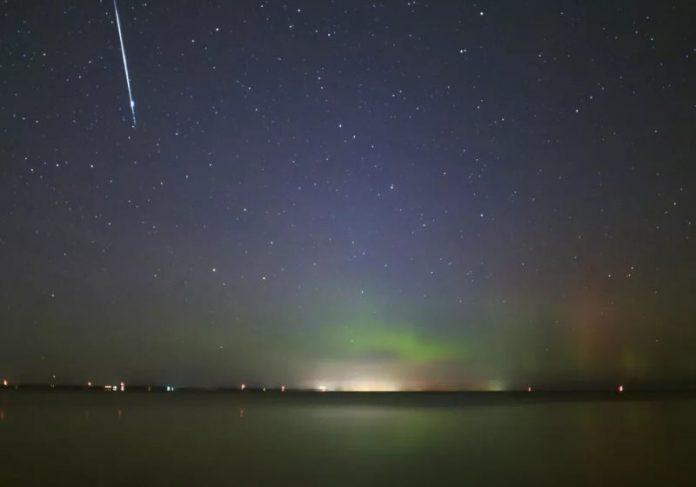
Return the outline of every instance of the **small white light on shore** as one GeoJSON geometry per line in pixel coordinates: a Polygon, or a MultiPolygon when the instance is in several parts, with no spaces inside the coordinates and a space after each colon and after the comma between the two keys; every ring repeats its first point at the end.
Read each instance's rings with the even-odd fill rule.
{"type": "Polygon", "coordinates": [[[623,385],[619,385],[618,388],[618,392],[620,393],[624,392],[624,387],[623,385]]]}

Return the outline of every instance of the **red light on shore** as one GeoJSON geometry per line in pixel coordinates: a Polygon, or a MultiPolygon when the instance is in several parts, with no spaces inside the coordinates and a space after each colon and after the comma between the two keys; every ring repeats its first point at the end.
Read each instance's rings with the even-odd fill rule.
{"type": "Polygon", "coordinates": [[[123,392],[125,391],[125,384],[124,382],[120,382],[120,391],[123,392]]]}
{"type": "Polygon", "coordinates": [[[618,388],[618,392],[620,393],[624,392],[624,387],[623,385],[619,385],[618,388]]]}

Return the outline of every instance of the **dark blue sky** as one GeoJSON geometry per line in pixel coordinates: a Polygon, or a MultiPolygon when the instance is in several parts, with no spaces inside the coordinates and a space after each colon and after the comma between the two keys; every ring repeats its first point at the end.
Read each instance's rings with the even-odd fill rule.
{"type": "Polygon", "coordinates": [[[0,334],[0,374],[18,381],[117,381],[231,385],[239,382],[356,388],[591,386],[628,382],[643,386],[696,382],[696,258],[695,239],[696,11],[692,2],[205,2],[120,0],[119,7],[138,123],[133,129],[112,2],[6,1],[2,6],[0,56],[0,334]]]}

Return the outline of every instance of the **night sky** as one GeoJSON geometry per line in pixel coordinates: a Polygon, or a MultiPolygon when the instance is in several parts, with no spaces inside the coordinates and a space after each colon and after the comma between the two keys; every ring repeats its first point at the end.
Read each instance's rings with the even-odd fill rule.
{"type": "Polygon", "coordinates": [[[696,385],[696,4],[690,1],[616,2],[534,1],[474,2],[307,2],[118,0],[137,121],[133,127],[113,2],[3,0],[0,31],[0,374],[16,382],[113,382],[232,386],[240,383],[353,389],[587,387],[633,384],[637,387],[696,385]]]}

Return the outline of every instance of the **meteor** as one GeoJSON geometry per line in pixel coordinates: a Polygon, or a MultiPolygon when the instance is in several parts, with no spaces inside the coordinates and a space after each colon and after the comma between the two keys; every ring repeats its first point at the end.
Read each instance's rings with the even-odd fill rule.
{"type": "Polygon", "coordinates": [[[124,42],[120,20],[117,6],[117,2],[118,1],[114,0],[114,9],[116,20],[122,55],[124,70],[126,79],[132,117],[132,123],[134,128],[136,126],[135,103],[132,95],[132,91],[131,84],[127,62],[124,42]]]}

